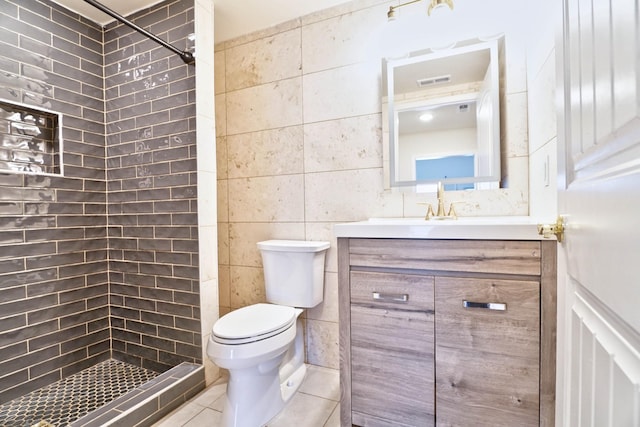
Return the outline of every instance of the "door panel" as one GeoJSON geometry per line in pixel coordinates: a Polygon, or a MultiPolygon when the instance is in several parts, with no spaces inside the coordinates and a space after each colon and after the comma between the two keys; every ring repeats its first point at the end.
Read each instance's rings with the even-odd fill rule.
{"type": "Polygon", "coordinates": [[[564,426],[640,426],[640,298],[640,122],[640,37],[639,0],[565,0],[562,38],[558,47],[559,79],[564,108],[560,112],[560,122],[565,132],[560,133],[559,156],[559,177],[566,179],[559,191],[559,210],[566,220],[566,233],[560,258],[567,264],[558,269],[566,270],[564,304],[565,331],[561,335],[565,351],[562,385],[563,419],[557,421],[564,426]]]}

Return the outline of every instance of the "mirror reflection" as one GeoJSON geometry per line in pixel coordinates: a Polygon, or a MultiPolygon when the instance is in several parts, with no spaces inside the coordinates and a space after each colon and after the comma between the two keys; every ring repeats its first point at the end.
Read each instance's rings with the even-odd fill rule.
{"type": "Polygon", "coordinates": [[[449,50],[421,52],[401,59],[385,61],[387,97],[383,101],[383,110],[387,109],[389,176],[390,186],[416,186],[417,191],[431,191],[434,184],[442,180],[447,190],[457,190],[487,188],[497,188],[500,178],[499,94],[498,52],[497,40],[487,42],[477,42],[449,50]]]}

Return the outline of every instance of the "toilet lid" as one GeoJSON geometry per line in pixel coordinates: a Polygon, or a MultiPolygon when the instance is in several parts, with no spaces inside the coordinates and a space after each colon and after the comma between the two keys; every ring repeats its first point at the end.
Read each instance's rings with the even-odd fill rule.
{"type": "Polygon", "coordinates": [[[215,341],[233,344],[238,344],[260,340],[277,334],[284,330],[288,329],[296,320],[296,310],[292,307],[270,304],[264,304],[260,303],[238,309],[227,314],[222,317],[214,324],[212,332],[215,341]]]}

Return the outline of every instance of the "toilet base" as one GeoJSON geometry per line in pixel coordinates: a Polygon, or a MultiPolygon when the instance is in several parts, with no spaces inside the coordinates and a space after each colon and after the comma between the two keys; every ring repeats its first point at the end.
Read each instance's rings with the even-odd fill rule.
{"type": "Polygon", "coordinates": [[[227,397],[222,416],[222,427],[256,427],[264,425],[278,414],[299,388],[306,375],[306,365],[303,364],[281,383],[278,366],[273,370],[265,372],[258,377],[254,374],[244,375],[240,372],[231,373],[227,387],[227,397]]]}
{"type": "Polygon", "coordinates": [[[229,368],[229,381],[227,387],[227,397],[222,416],[222,427],[259,427],[264,425],[278,414],[299,388],[305,378],[307,369],[304,363],[304,346],[302,321],[298,316],[295,337],[289,348],[281,354],[271,359],[250,368],[234,369],[229,368]]]}
{"type": "Polygon", "coordinates": [[[298,389],[303,381],[306,375],[306,365],[302,364],[304,365],[299,366],[297,370],[293,372],[289,378],[281,384],[281,393],[284,403],[288,402],[298,389]]]}

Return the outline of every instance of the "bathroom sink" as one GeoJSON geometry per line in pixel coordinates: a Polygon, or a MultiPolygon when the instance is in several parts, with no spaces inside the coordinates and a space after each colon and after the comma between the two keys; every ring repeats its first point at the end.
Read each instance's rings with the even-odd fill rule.
{"type": "Polygon", "coordinates": [[[525,216],[497,216],[495,217],[460,217],[456,219],[436,219],[426,220],[422,218],[373,218],[363,221],[339,224],[334,225],[334,230],[337,237],[388,238],[445,239],[478,239],[537,240],[541,239],[537,231],[538,220],[525,216]]]}

